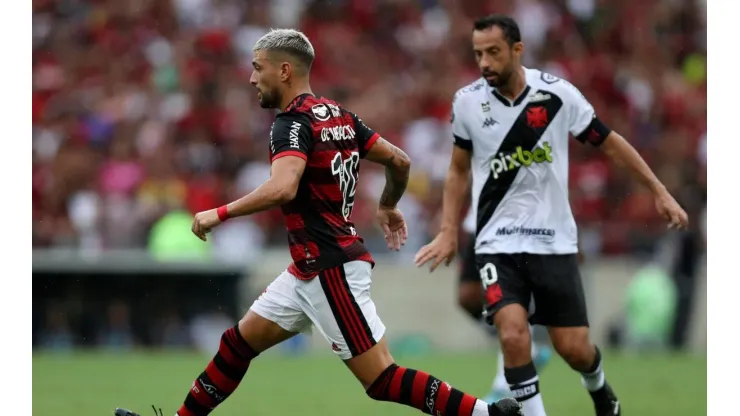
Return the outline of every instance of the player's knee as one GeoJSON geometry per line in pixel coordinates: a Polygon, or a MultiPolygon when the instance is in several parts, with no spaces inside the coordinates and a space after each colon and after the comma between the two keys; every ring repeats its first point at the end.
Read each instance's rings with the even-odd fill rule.
{"type": "Polygon", "coordinates": [[[502,349],[505,356],[513,358],[529,354],[531,349],[530,340],[530,335],[529,330],[525,322],[524,326],[518,323],[504,324],[499,326],[499,336],[502,349]]]}
{"type": "Polygon", "coordinates": [[[240,320],[237,326],[238,335],[257,351],[260,353],[295,335],[285,330],[276,323],[265,318],[250,310],[249,310],[245,316],[240,320]]]}
{"type": "Polygon", "coordinates": [[[385,401],[389,400],[388,390],[390,383],[399,367],[395,363],[391,363],[367,388],[366,393],[372,400],[385,401]]]}

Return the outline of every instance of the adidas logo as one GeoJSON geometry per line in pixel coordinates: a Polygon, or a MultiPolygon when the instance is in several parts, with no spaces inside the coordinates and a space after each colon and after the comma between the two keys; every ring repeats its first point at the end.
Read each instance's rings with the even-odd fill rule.
{"type": "Polygon", "coordinates": [[[342,350],[334,343],[332,343],[331,346],[332,350],[336,352],[341,352],[342,350]]]}

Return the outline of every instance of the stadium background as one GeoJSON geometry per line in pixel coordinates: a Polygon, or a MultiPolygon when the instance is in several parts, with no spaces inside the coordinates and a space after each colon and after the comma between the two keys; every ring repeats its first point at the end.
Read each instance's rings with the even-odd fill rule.
{"type": "MultiPolygon", "coordinates": [[[[587,259],[584,274],[595,338],[607,351],[606,370],[630,414],[702,414],[706,401],[706,231],[706,4],[689,0],[384,0],[299,1],[295,0],[33,0],[33,8],[33,374],[34,414],[101,415],[118,405],[176,407],[212,351],[221,331],[232,323],[288,261],[283,223],[277,211],[227,223],[216,230],[209,246],[188,235],[191,213],[221,205],[256,188],[269,174],[267,143],[273,113],[260,109],[249,80],[252,44],[271,27],[297,27],[309,36],[318,52],[311,79],[314,92],[336,99],[412,156],[413,176],[401,206],[411,226],[410,241],[399,255],[388,255],[371,219],[384,181],[382,171],[364,164],[353,219],[378,261],[373,294],[387,326],[394,356],[408,364],[425,368],[474,393],[484,394],[493,375],[495,345],[456,309],[454,267],[430,276],[412,267],[410,257],[437,231],[442,185],[451,149],[449,113],[453,92],[478,76],[469,42],[471,18],[489,12],[511,13],[520,23],[527,51],[524,64],[570,79],[590,99],[601,118],[631,141],[691,215],[692,228],[685,233],[666,232],[649,195],[593,148],[571,145],[571,197],[587,259]]],[[[258,415],[307,414],[414,414],[382,404],[371,403],[315,333],[277,349],[256,362],[241,390],[216,414],[243,413],[258,415]]],[[[574,375],[558,359],[542,374],[544,399],[551,415],[589,414],[588,400],[574,375]]]]}

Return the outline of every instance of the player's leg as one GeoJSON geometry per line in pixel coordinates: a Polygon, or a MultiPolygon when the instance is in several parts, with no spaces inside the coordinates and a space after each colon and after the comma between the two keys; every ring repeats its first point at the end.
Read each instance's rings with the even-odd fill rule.
{"type": "Polygon", "coordinates": [[[178,411],[176,416],[206,416],[236,389],[246,373],[251,361],[264,351],[295,335],[308,327],[310,321],[301,309],[297,301],[294,287],[296,279],[286,271],[273,281],[236,326],[229,329],[223,334],[218,351],[206,368],[195,380],[182,405],[178,411]]]}
{"type": "Polygon", "coordinates": [[[378,343],[364,353],[346,360],[346,364],[363,386],[370,398],[380,401],[394,402],[415,408],[425,414],[443,416],[481,416],[504,415],[521,415],[520,405],[514,399],[503,399],[496,403],[491,404],[454,388],[449,384],[432,375],[420,370],[402,367],[393,361],[384,336],[378,343]]]}
{"type": "MultiPolygon", "coordinates": [[[[489,403],[494,402],[504,397],[511,397],[512,393],[505,375],[505,367],[504,363],[503,350],[499,350],[497,357],[497,371],[489,394],[484,399],[489,403]]],[[[535,333],[535,328],[530,325],[531,353],[532,361],[539,374],[544,368],[550,360],[552,356],[552,350],[548,344],[537,342],[534,337],[535,333]]],[[[485,325],[490,328],[495,329],[495,325],[485,325]]],[[[532,309],[530,305],[530,314],[532,309]]]]}
{"type": "Polygon", "coordinates": [[[306,313],[326,338],[334,351],[346,364],[363,386],[369,397],[376,400],[393,402],[413,407],[427,414],[461,416],[518,415],[518,406],[515,401],[506,402],[492,406],[454,388],[435,377],[421,371],[398,366],[393,360],[384,337],[385,327],[377,314],[375,306],[370,297],[371,267],[367,262],[355,261],[323,271],[316,279],[304,283],[299,291],[302,296],[306,313]]]}
{"type": "MultiPolygon", "coordinates": [[[[505,376],[505,369],[503,351],[499,350],[497,357],[497,367],[496,374],[492,383],[491,390],[484,399],[489,403],[495,402],[505,397],[511,397],[512,394],[507,380],[505,376]]],[[[531,346],[531,353],[532,361],[539,374],[546,366],[549,362],[552,356],[552,349],[548,344],[535,341],[534,334],[534,327],[530,326],[531,346]]],[[[496,326],[490,326],[492,329],[496,326]]]]}
{"type": "MultiPolygon", "coordinates": [[[[480,272],[475,261],[475,235],[468,235],[464,249],[461,253],[458,292],[458,304],[478,325],[492,337],[497,337],[496,327],[485,323],[483,319],[484,293],[480,272]]],[[[503,353],[499,350],[497,357],[496,373],[489,394],[483,399],[489,403],[495,402],[505,397],[511,397],[511,392],[504,372],[503,353]]],[[[548,362],[551,356],[550,348],[545,344],[540,345],[533,341],[531,354],[536,367],[540,372],[548,362]]]]}
{"type": "Polygon", "coordinates": [[[532,343],[528,319],[531,296],[525,267],[519,255],[478,255],[477,260],[485,289],[486,319],[497,327],[503,356],[504,374],[512,394],[522,405],[525,416],[545,416],[543,400],[539,390],[539,380],[537,371],[532,359],[531,348],[532,343]]]}
{"type": "Polygon", "coordinates": [[[579,269],[577,254],[566,255],[530,256],[529,262],[534,282],[534,293],[536,309],[532,321],[547,327],[555,350],[572,368],[580,373],[584,387],[589,391],[595,406],[597,416],[616,416],[621,414],[620,403],[605,378],[600,350],[590,341],[585,297],[579,269]]]}
{"type": "MultiPolygon", "coordinates": [[[[458,277],[459,281],[458,288],[458,305],[476,322],[481,322],[483,310],[483,291],[480,273],[475,262],[475,235],[467,235],[465,245],[459,256],[460,263],[458,277]]],[[[493,334],[494,330],[489,332],[493,334]]]]}
{"type": "MultiPolygon", "coordinates": [[[[460,257],[460,267],[458,276],[459,280],[458,289],[458,304],[474,322],[478,325],[492,337],[496,337],[496,330],[495,326],[485,324],[483,320],[483,303],[484,293],[480,273],[475,262],[475,239],[474,235],[468,235],[466,243],[460,257]]],[[[499,350],[497,370],[489,394],[483,399],[489,403],[491,403],[511,395],[510,391],[504,375],[503,354],[499,350]]]]}

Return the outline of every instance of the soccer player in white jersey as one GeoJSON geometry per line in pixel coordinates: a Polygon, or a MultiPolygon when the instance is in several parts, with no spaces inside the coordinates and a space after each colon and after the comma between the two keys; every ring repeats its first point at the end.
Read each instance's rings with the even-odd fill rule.
{"type": "Polygon", "coordinates": [[[454,146],[444,192],[442,228],[435,239],[416,254],[417,266],[430,262],[432,271],[442,263],[449,264],[457,254],[459,218],[472,173],[473,204],[476,208],[476,259],[485,291],[487,320],[497,327],[504,356],[505,374],[513,394],[522,404],[526,416],[545,416],[537,375],[530,353],[531,338],[527,322],[546,326],[554,348],[572,368],[581,374],[583,384],[592,397],[597,416],[621,415],[620,403],[605,380],[599,349],[590,342],[584,293],[578,267],[577,230],[568,199],[568,150],[570,133],[580,142],[599,147],[615,162],[626,169],[653,193],[657,211],[675,228],[685,228],[689,221],[687,215],[633,147],[621,136],[607,127],[599,120],[587,99],[571,83],[535,69],[525,68],[519,63],[524,49],[517,23],[511,17],[495,15],[476,20],[472,35],[473,48],[483,78],[463,88],[454,96],[452,117],[454,146]],[[534,312],[530,317],[527,308],[534,297],[534,312]]]}
{"type": "MultiPolygon", "coordinates": [[[[474,207],[470,207],[463,222],[463,244],[459,253],[460,261],[458,276],[459,283],[458,288],[458,305],[477,323],[482,323],[484,293],[479,270],[475,261],[475,235],[476,219],[474,207]]],[[[489,403],[493,403],[505,397],[509,397],[511,392],[505,376],[503,352],[498,352],[496,373],[488,395],[483,399],[489,403]]],[[[532,362],[537,370],[542,371],[552,356],[552,349],[546,343],[538,343],[533,339],[531,349],[532,362]]],[[[496,336],[496,328],[488,325],[488,333],[492,336],[496,336]]]]}

